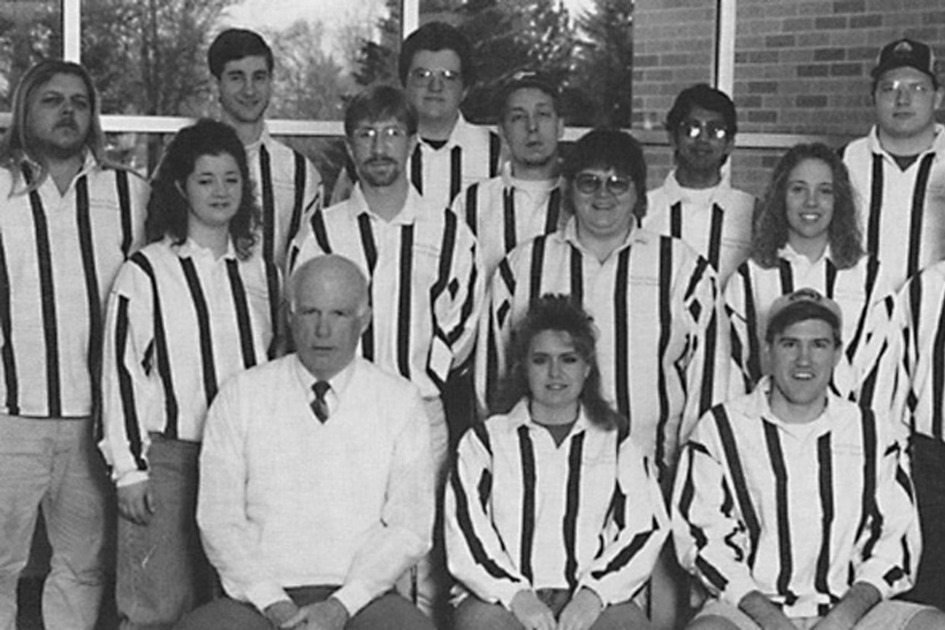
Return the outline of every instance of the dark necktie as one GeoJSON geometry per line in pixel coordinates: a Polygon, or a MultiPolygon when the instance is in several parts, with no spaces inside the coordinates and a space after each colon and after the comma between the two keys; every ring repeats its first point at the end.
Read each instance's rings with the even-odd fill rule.
{"type": "Polygon", "coordinates": [[[315,394],[315,399],[311,404],[312,410],[320,422],[324,423],[328,418],[329,414],[329,410],[325,395],[330,388],[330,384],[326,381],[317,381],[312,387],[315,394]]]}

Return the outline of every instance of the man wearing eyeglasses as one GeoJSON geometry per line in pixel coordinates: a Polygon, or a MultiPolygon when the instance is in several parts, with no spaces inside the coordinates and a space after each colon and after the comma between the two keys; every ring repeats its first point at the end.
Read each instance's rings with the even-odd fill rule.
{"type": "Polygon", "coordinates": [[[734,148],[737,129],[735,104],[726,94],[703,83],[685,89],[677,97],[667,116],[666,127],[674,156],[675,169],[670,172],[662,186],[649,193],[647,214],[643,222],[644,227],[657,233],[681,238],[712,264],[722,285],[733,271],[749,256],[752,214],[756,198],[749,193],[732,188],[727,175],[722,169],[734,148]]]}
{"type": "MultiPolygon", "coordinates": [[[[360,354],[382,368],[410,379],[421,390],[430,422],[434,466],[441,481],[445,472],[448,438],[442,398],[443,386],[452,369],[466,361],[472,351],[483,291],[475,237],[463,221],[447,208],[420,196],[407,177],[406,163],[417,142],[417,117],[401,89],[384,85],[372,87],[353,98],[346,111],[344,124],[348,151],[359,180],[348,200],[315,212],[289,251],[290,270],[315,257],[335,252],[357,263],[369,280],[372,320],[361,338],[360,354]]],[[[436,585],[421,572],[419,602],[427,611],[433,605],[436,585]]]]}
{"type": "Polygon", "coordinates": [[[942,104],[945,92],[935,72],[935,55],[927,44],[909,39],[899,39],[883,47],[872,73],[872,94],[876,123],[868,135],[849,144],[843,151],[843,159],[850,172],[851,182],[860,196],[861,224],[865,234],[867,251],[878,258],[897,287],[918,271],[945,257],[945,127],[935,122],[934,113],[942,104]]]}
{"type": "MultiPolygon", "coordinates": [[[[471,46],[463,34],[456,28],[444,22],[431,22],[422,26],[405,39],[402,45],[398,63],[399,78],[406,92],[408,101],[417,112],[419,141],[411,152],[408,171],[410,181],[421,196],[446,209],[465,186],[498,175],[501,150],[500,137],[488,127],[471,124],[463,117],[460,106],[475,78],[471,46]]],[[[355,174],[342,172],[333,192],[332,204],[347,197],[351,185],[349,176],[355,174]]]]}

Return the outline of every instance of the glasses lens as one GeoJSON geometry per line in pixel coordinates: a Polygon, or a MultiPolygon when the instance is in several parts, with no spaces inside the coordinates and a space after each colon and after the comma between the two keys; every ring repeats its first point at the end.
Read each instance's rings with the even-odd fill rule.
{"type": "Polygon", "coordinates": [[[631,181],[629,178],[616,175],[612,175],[607,182],[607,190],[614,195],[621,195],[627,193],[630,189],[631,185],[631,181]]]}
{"type": "Polygon", "coordinates": [[[587,173],[580,173],[575,178],[575,186],[580,193],[585,194],[593,194],[601,187],[602,181],[598,175],[587,173]]]}

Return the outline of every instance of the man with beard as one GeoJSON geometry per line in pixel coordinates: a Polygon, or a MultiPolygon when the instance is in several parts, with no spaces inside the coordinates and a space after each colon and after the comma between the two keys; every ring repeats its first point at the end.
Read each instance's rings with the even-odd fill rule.
{"type": "Polygon", "coordinates": [[[14,94],[12,122],[0,141],[0,402],[0,602],[0,628],[14,628],[17,614],[17,579],[27,562],[38,514],[41,508],[52,550],[51,569],[44,586],[43,611],[45,628],[74,630],[95,627],[104,584],[103,551],[106,533],[105,471],[95,454],[92,425],[98,389],[103,304],[120,265],[143,241],[144,210],[148,191],[146,183],[128,170],[107,166],[98,109],[98,96],[86,69],[75,63],[45,59],[25,72],[14,94]]]}
{"type": "Polygon", "coordinates": [[[666,127],[674,153],[675,169],[669,173],[663,185],[649,193],[647,214],[642,225],[653,232],[681,238],[714,266],[722,287],[730,274],[748,257],[750,248],[752,211],[756,200],[751,194],[732,188],[722,168],[734,148],[737,129],[735,105],[726,94],[705,84],[698,84],[680,92],[667,116],[666,127]]]}
{"type": "MultiPolygon", "coordinates": [[[[330,253],[339,254],[357,263],[370,281],[371,321],[361,338],[360,354],[381,367],[411,380],[421,391],[431,426],[432,449],[439,489],[445,472],[448,438],[442,396],[443,386],[451,370],[466,361],[472,350],[483,291],[476,240],[469,228],[449,210],[420,196],[407,179],[405,165],[417,142],[417,116],[400,89],[379,84],[354,97],[347,108],[344,123],[348,151],[359,177],[349,200],[315,212],[289,251],[290,270],[311,258],[330,253]]],[[[426,565],[421,564],[419,603],[424,610],[431,610],[434,582],[425,576],[426,565]]]]}
{"type": "Polygon", "coordinates": [[[271,49],[261,36],[251,30],[231,28],[220,33],[208,49],[208,64],[217,84],[223,121],[234,128],[245,147],[261,213],[261,241],[258,250],[266,261],[273,262],[279,267],[284,266],[287,247],[308,215],[321,204],[322,179],[314,165],[302,154],[274,140],[267,129],[264,116],[271,100],[274,62],[271,49]]]}
{"type": "Polygon", "coordinates": [[[518,244],[538,236],[556,231],[561,221],[562,180],[559,176],[559,141],[564,131],[564,121],[560,115],[559,90],[544,77],[530,72],[516,74],[503,89],[499,115],[499,130],[509,150],[510,159],[499,176],[473,184],[454,200],[452,208],[457,215],[464,218],[477,237],[486,280],[490,279],[499,262],[518,244]]]}

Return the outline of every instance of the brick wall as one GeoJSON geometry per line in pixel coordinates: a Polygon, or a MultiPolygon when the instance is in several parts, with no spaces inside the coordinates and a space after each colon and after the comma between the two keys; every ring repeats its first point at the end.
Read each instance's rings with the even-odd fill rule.
{"type": "MultiPolygon", "coordinates": [[[[945,80],[945,2],[938,0],[737,0],[734,97],[738,109],[741,132],[829,135],[835,145],[866,132],[872,121],[868,76],[882,45],[903,35],[933,44],[937,53],[940,79],[945,80]]],[[[716,2],[712,0],[637,0],[635,7],[634,44],[634,128],[658,129],[677,92],[697,81],[711,82],[715,39],[716,2]]],[[[733,159],[732,175],[735,185],[759,194],[781,150],[739,149],[733,159]]],[[[657,186],[670,166],[668,149],[651,146],[648,155],[652,164],[650,183],[657,186]]],[[[939,112],[939,119],[945,123],[945,112],[939,112]]]]}

